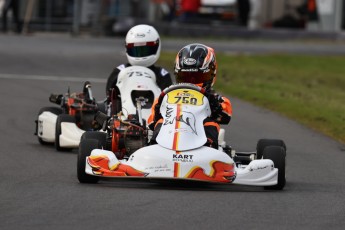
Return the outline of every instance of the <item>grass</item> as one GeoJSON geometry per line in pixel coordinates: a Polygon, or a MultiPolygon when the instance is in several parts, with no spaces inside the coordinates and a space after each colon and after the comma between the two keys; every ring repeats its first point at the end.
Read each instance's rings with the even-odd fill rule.
{"type": "MultiPolygon", "coordinates": [[[[295,120],[311,128],[321,132],[341,142],[345,143],[345,57],[337,56],[278,55],[233,55],[217,54],[218,69],[217,80],[215,87],[216,90],[224,94],[242,99],[277,112],[285,116],[295,120]]],[[[159,64],[166,67],[172,72],[174,59],[176,54],[172,53],[162,53],[159,64]]]]}

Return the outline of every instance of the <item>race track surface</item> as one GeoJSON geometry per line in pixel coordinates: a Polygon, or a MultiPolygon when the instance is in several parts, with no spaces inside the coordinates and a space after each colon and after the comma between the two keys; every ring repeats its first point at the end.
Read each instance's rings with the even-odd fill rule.
{"type": "MultiPolygon", "coordinates": [[[[97,185],[80,184],[76,177],[77,151],[61,153],[56,151],[53,146],[41,146],[34,135],[34,122],[41,107],[54,105],[48,101],[49,93],[66,93],[69,86],[72,91],[81,91],[84,80],[89,79],[93,85],[94,96],[98,99],[104,99],[105,81],[112,69],[125,60],[121,39],[99,39],[39,36],[23,37],[8,35],[0,35],[0,146],[0,229],[74,229],[78,230],[93,229],[273,229],[344,229],[345,221],[345,146],[335,141],[276,114],[231,97],[234,112],[230,127],[226,127],[226,139],[235,149],[247,151],[255,150],[257,140],[261,138],[279,138],[285,140],[287,147],[287,185],[283,191],[266,191],[259,187],[235,186],[214,186],[202,184],[159,184],[151,182],[136,180],[103,181],[97,185]]],[[[173,50],[173,40],[169,44],[173,50]]],[[[175,50],[182,48],[177,44],[175,50]]]]}

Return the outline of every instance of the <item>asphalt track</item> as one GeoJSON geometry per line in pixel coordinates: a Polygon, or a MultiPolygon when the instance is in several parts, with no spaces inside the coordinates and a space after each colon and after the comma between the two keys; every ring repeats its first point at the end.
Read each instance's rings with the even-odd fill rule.
{"type": "MultiPolygon", "coordinates": [[[[49,93],[65,93],[70,86],[71,91],[79,91],[86,79],[91,80],[95,97],[100,99],[104,97],[105,80],[113,67],[120,64],[124,59],[121,39],[99,39],[40,36],[24,37],[0,35],[0,163],[0,229],[170,229],[344,229],[345,221],[345,146],[325,136],[269,111],[251,105],[232,97],[234,113],[230,126],[226,127],[226,139],[236,150],[254,150],[258,139],[263,138],[279,138],[285,141],[288,149],[287,156],[287,185],[283,191],[266,191],[259,187],[235,186],[213,186],[202,184],[159,184],[151,182],[132,180],[104,181],[95,185],[79,184],[76,175],[77,151],[64,153],[58,152],[51,146],[41,146],[34,135],[34,121],[40,108],[44,106],[51,106],[48,100],[49,93]]],[[[174,50],[180,49],[180,44],[176,44],[174,50]]]]}

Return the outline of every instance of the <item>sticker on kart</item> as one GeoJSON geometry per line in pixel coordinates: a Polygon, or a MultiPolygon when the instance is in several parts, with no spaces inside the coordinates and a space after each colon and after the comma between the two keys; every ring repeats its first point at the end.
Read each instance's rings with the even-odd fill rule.
{"type": "Polygon", "coordinates": [[[166,101],[170,104],[183,104],[194,105],[198,106],[203,105],[204,102],[203,101],[204,95],[201,93],[194,90],[178,89],[173,91],[172,91],[167,94],[168,96],[168,101],[166,101]]]}

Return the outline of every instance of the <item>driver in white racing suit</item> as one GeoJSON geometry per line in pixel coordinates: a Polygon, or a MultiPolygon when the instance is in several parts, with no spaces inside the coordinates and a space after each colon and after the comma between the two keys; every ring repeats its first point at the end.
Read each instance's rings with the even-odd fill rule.
{"type": "MultiPolygon", "coordinates": [[[[111,97],[116,98],[116,103],[115,108],[121,108],[121,97],[119,89],[116,86],[118,75],[120,71],[127,67],[132,66],[142,66],[146,67],[150,69],[155,73],[156,77],[156,82],[160,89],[162,90],[171,85],[172,85],[172,80],[169,72],[165,69],[161,67],[154,65],[159,58],[161,49],[161,44],[160,37],[158,33],[154,27],[147,25],[141,24],[143,25],[137,25],[131,28],[128,32],[126,36],[125,42],[126,52],[128,63],[122,64],[116,67],[112,72],[108,78],[106,86],[106,92],[108,104],[111,100],[111,97]],[[111,95],[113,91],[115,95],[111,95]]],[[[120,111],[113,111],[114,114],[120,111]]]]}

